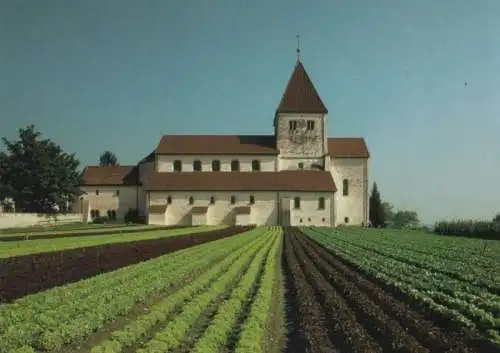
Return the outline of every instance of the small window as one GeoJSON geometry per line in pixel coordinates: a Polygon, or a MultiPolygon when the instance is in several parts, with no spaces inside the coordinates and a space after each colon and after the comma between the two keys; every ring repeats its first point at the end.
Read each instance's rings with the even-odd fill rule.
{"type": "Polygon", "coordinates": [[[326,220],[323,216],[322,221],[324,224],[326,220]]]}
{"type": "Polygon", "coordinates": [[[298,167],[299,169],[303,169],[304,165],[302,162],[300,163],[298,163],[298,167]]]}
{"type": "Polygon", "coordinates": [[[115,194],[117,197],[120,196],[120,190],[116,190],[116,193],[115,194]]]}
{"type": "Polygon", "coordinates": [[[344,220],[345,224],[348,224],[349,222],[349,217],[345,217],[344,220]]]}
{"type": "Polygon", "coordinates": [[[235,204],[236,202],[236,197],[235,196],[231,196],[230,200],[231,204],[235,204]]]}
{"type": "Polygon", "coordinates": [[[260,161],[258,160],[253,160],[252,163],[252,171],[260,171],[261,167],[260,165],[260,161]]]}
{"type": "Polygon", "coordinates": [[[249,203],[253,205],[255,202],[255,200],[254,195],[250,195],[249,199],[249,203]]]}
{"type": "Polygon", "coordinates": [[[181,172],[182,170],[182,164],[180,160],[175,160],[173,164],[173,168],[175,172],[181,172]]]}
{"type": "Polygon", "coordinates": [[[239,171],[240,169],[240,164],[238,160],[232,160],[231,163],[231,171],[239,171]]]}
{"type": "Polygon", "coordinates": [[[211,205],[215,204],[215,200],[214,196],[211,196],[210,199],[210,204],[213,204],[211,205]]]}
{"type": "Polygon", "coordinates": [[[301,217],[299,221],[301,222],[299,223],[303,223],[303,219],[301,217]]]}
{"type": "Polygon", "coordinates": [[[296,209],[300,209],[301,203],[301,201],[299,197],[295,197],[294,200],[294,208],[296,209]]]}
{"type": "Polygon", "coordinates": [[[167,198],[167,204],[171,204],[172,202],[172,198],[173,197],[169,196],[167,198]]]}
{"type": "Polygon", "coordinates": [[[190,196],[188,201],[190,205],[193,205],[194,203],[194,198],[191,196],[190,196]]]}
{"type": "Polygon", "coordinates": [[[347,179],[343,179],[343,196],[348,196],[349,192],[349,184],[347,179]]]}
{"type": "Polygon", "coordinates": [[[202,164],[200,160],[195,160],[193,163],[193,170],[197,172],[203,171],[202,170],[202,164]]]}
{"type": "Polygon", "coordinates": [[[108,219],[111,219],[112,217],[112,212],[113,211],[109,210],[107,212],[108,219]]]}
{"type": "Polygon", "coordinates": [[[323,210],[325,209],[325,199],[324,197],[320,197],[318,201],[318,209],[323,210]]]}
{"type": "Polygon", "coordinates": [[[298,121],[293,120],[289,121],[289,130],[292,131],[296,130],[297,128],[297,122],[298,121]]]}
{"type": "Polygon", "coordinates": [[[220,170],[220,161],[218,160],[213,160],[212,163],[212,171],[214,171],[219,172],[220,170]]]}
{"type": "Polygon", "coordinates": [[[316,123],[312,120],[308,120],[307,123],[307,130],[312,131],[310,130],[314,130],[315,124],[316,123]]]}
{"type": "Polygon", "coordinates": [[[98,197],[99,194],[99,192],[98,188],[95,192],[95,193],[98,197]]]}
{"type": "Polygon", "coordinates": [[[311,218],[308,218],[308,222],[311,222],[311,218]]]}

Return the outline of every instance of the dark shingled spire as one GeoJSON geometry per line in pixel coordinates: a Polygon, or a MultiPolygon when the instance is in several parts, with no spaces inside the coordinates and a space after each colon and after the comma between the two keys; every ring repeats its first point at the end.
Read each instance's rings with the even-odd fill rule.
{"type": "Polygon", "coordinates": [[[289,81],[280,103],[277,109],[276,113],[314,113],[327,114],[327,110],[318,94],[307,73],[302,63],[298,60],[293,73],[289,81]]]}

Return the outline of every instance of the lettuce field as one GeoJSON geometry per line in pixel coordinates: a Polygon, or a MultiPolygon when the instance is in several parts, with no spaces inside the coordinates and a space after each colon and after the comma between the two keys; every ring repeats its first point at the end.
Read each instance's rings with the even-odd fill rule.
{"type": "Polygon", "coordinates": [[[74,353],[245,352],[251,353],[306,352],[320,353],[337,352],[500,352],[500,241],[436,235],[421,231],[355,228],[199,227],[157,230],[144,234],[100,235],[46,239],[0,242],[0,353],[74,353]]]}

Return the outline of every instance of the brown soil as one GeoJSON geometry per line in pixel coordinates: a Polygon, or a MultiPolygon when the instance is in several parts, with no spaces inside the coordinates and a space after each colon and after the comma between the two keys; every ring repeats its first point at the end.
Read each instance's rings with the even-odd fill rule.
{"type": "Polygon", "coordinates": [[[115,244],[111,244],[53,252],[0,259],[0,302],[9,302],[26,295],[74,282],[100,274],[116,270],[122,267],[138,263],[169,253],[201,244],[232,236],[251,229],[251,227],[231,227],[226,229],[165,238],[115,244]]]}

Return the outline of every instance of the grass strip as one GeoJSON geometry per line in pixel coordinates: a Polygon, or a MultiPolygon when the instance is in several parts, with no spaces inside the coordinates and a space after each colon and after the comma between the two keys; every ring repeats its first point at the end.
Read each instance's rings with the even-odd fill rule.
{"type": "Polygon", "coordinates": [[[221,226],[201,226],[199,227],[193,227],[168,230],[149,231],[141,233],[127,233],[107,235],[98,235],[90,237],[83,236],[81,237],[71,237],[48,240],[14,241],[16,242],[0,242],[0,258],[5,258],[26,255],[30,255],[47,252],[58,251],[109,244],[123,243],[143,240],[156,239],[184,235],[193,234],[226,228],[221,226]]]}
{"type": "Polygon", "coordinates": [[[242,275],[251,271],[257,271],[258,267],[253,266],[252,264],[261,262],[269,250],[269,242],[266,242],[259,250],[255,257],[251,260],[248,258],[252,255],[243,256],[222,276],[212,286],[208,291],[196,297],[185,306],[185,310],[166,325],[163,330],[157,333],[152,340],[147,343],[144,347],[137,350],[136,353],[146,353],[165,352],[179,346],[199,318],[205,308],[214,302],[230,288],[235,279],[242,275]]]}
{"type": "Polygon", "coordinates": [[[259,290],[251,308],[250,313],[241,330],[240,337],[235,350],[236,353],[258,353],[264,351],[264,339],[266,335],[266,330],[269,319],[269,313],[272,312],[271,306],[273,305],[273,289],[277,263],[277,258],[280,252],[283,233],[281,229],[278,237],[275,241],[267,259],[261,284],[259,290]]]}
{"type": "Polygon", "coordinates": [[[217,278],[227,271],[232,264],[243,255],[261,246],[268,237],[260,237],[249,243],[235,251],[219,263],[211,268],[192,283],[184,287],[172,295],[166,298],[151,308],[148,313],[139,317],[133,322],[127,325],[121,330],[113,331],[111,339],[103,342],[91,350],[91,353],[120,353],[124,349],[136,344],[138,340],[146,336],[151,329],[156,325],[163,322],[185,302],[204,289],[217,278]]]}
{"type": "Polygon", "coordinates": [[[229,299],[224,302],[219,308],[211,324],[202,337],[196,344],[192,352],[195,353],[218,353],[228,342],[232,332],[237,325],[237,320],[244,306],[244,303],[251,298],[252,289],[258,280],[260,275],[266,271],[269,266],[269,262],[274,254],[274,248],[279,247],[280,233],[278,230],[274,229],[269,232],[272,237],[269,241],[273,244],[265,252],[260,262],[254,261],[229,299]]]}
{"type": "Polygon", "coordinates": [[[28,296],[9,304],[0,305],[0,353],[5,353],[12,349],[28,346],[41,350],[58,350],[64,345],[81,342],[91,333],[99,329],[118,315],[125,315],[131,311],[136,304],[156,294],[164,292],[197,269],[204,268],[216,259],[224,257],[261,235],[262,230],[256,229],[238,236],[219,240],[181,251],[138,264],[122,268],[116,271],[93,277],[76,283],[28,296]]]}

